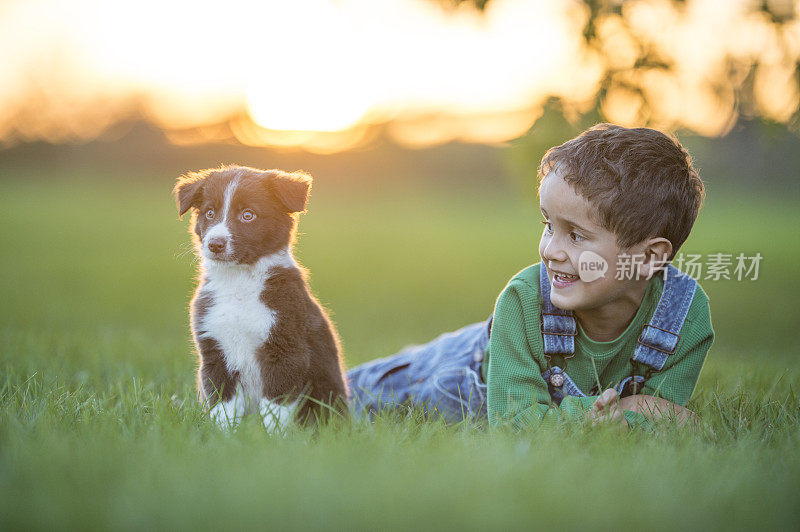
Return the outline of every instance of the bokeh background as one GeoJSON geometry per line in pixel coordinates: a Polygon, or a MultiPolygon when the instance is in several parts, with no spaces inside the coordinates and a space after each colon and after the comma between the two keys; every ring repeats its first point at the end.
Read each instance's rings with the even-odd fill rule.
{"type": "Polygon", "coordinates": [[[85,315],[86,325],[127,323],[183,330],[194,265],[168,194],[175,178],[186,171],[229,163],[310,171],[315,177],[313,201],[302,222],[298,256],[312,270],[314,289],[337,317],[351,362],[359,362],[488,314],[508,277],[537,260],[536,167],[543,152],[600,120],[675,132],[691,151],[708,189],[707,202],[684,252],[763,254],[760,281],[709,281],[720,351],[793,345],[798,312],[787,292],[797,256],[796,209],[800,171],[800,23],[796,1],[484,1],[384,0],[198,3],[187,2],[5,1],[0,4],[0,186],[4,191],[2,289],[5,325],[64,319],[54,295],[70,302],[69,321],[85,315]],[[765,332],[744,345],[739,335],[747,328],[765,332]],[[157,299],[144,299],[142,285],[159,286],[157,299]]]}
{"type": "MultiPolygon", "coordinates": [[[[432,504],[459,478],[463,500],[481,499],[485,506],[442,502],[472,524],[491,521],[493,506],[509,509],[505,523],[527,522],[529,479],[546,470],[629,481],[640,487],[633,501],[661,501],[652,517],[684,520],[688,527],[717,523],[793,526],[798,516],[797,405],[793,394],[800,382],[797,264],[800,259],[800,2],[791,0],[474,0],[305,0],[266,2],[0,0],[0,374],[0,491],[6,504],[0,520],[16,526],[130,527],[170,523],[225,524],[247,514],[256,483],[271,487],[274,500],[293,508],[293,497],[305,497],[342,519],[343,502],[324,489],[308,491],[303,479],[332,489],[341,473],[354,479],[340,497],[380,504],[395,490],[412,499],[407,507],[435,523],[444,518],[432,504]],[[544,151],[600,121],[673,131],[692,153],[707,188],[707,200],[683,253],[763,255],[757,280],[699,280],[710,297],[715,339],[692,406],[701,410],[720,404],[715,437],[699,452],[691,444],[645,451],[629,463],[612,443],[594,450],[610,465],[589,470],[580,439],[562,461],[562,441],[538,440],[551,454],[538,454],[516,440],[461,440],[454,451],[449,436],[395,438],[396,428],[319,448],[313,460],[291,441],[264,446],[263,434],[234,442],[216,439],[169,405],[193,402],[193,356],[186,314],[197,265],[170,192],[176,178],[184,172],[228,163],[311,172],[315,179],[308,213],[302,216],[296,256],[310,270],[313,290],[330,310],[342,336],[348,367],[488,316],[499,293],[517,271],[540,260],[536,167],[544,151]],[[241,482],[251,452],[269,460],[286,454],[316,470],[280,461],[289,489],[263,471],[241,482]],[[230,445],[242,446],[220,487],[205,485],[205,464],[192,462],[193,452],[212,462],[230,455],[230,445]],[[641,475],[659,470],[672,497],[640,484],[641,475]],[[402,456],[408,451],[425,465],[427,483],[419,483],[402,456]],[[763,416],[780,397],[793,404],[773,422],[763,416]],[[701,497],[678,497],[687,484],[703,488],[701,497]],[[513,495],[503,490],[497,470],[513,480],[513,495]],[[714,483],[720,470],[729,492],[714,483]],[[475,461],[473,445],[479,446],[485,461],[475,461]],[[734,488],[753,504],[739,505],[734,488]],[[653,453],[663,457],[648,471],[653,453]],[[376,481],[387,491],[368,489],[376,481]]],[[[593,525],[618,523],[625,510],[598,490],[588,502],[593,525]]],[[[374,527],[407,514],[400,504],[362,516],[374,527]]],[[[571,516],[568,501],[553,497],[540,502],[539,515],[571,516]]],[[[290,523],[332,524],[321,514],[282,514],[290,523]]]]}

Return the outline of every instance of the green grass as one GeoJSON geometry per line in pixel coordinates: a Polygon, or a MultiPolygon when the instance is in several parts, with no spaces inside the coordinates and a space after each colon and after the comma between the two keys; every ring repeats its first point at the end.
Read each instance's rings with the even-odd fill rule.
{"type": "MultiPolygon", "coordinates": [[[[169,193],[172,182],[106,181],[99,178],[44,180],[19,174],[1,183],[0,250],[0,528],[231,528],[244,526],[280,529],[343,528],[626,527],[662,529],[794,528],[800,517],[800,373],[797,293],[791,286],[800,254],[796,202],[785,199],[741,197],[712,191],[685,252],[761,252],[764,257],[759,281],[702,282],[710,296],[716,339],[691,405],[706,422],[699,432],[662,426],[655,434],[616,434],[602,428],[568,426],[523,435],[467,424],[449,428],[413,415],[380,417],[375,424],[331,425],[314,434],[295,429],[284,438],[270,438],[254,420],[232,434],[222,433],[203,416],[194,398],[194,366],[186,310],[195,272],[184,223],[178,221],[169,193]]],[[[297,256],[311,270],[313,289],[335,316],[351,366],[487,316],[508,277],[537,259],[538,226],[531,198],[496,190],[464,189],[455,195],[441,188],[375,184],[341,186],[319,181],[308,213],[303,218],[297,256]]]]}

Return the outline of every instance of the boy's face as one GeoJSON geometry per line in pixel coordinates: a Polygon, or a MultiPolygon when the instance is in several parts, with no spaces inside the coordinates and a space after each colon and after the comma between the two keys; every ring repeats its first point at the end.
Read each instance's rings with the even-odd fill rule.
{"type": "Polygon", "coordinates": [[[637,283],[635,279],[616,279],[621,253],[635,254],[636,250],[619,248],[615,234],[595,223],[592,214],[597,211],[590,202],[580,195],[554,170],[547,174],[540,187],[540,205],[545,225],[538,251],[547,270],[551,286],[551,302],[563,310],[598,310],[606,305],[613,304],[628,297],[637,283]],[[601,276],[603,262],[608,266],[601,276]]]}

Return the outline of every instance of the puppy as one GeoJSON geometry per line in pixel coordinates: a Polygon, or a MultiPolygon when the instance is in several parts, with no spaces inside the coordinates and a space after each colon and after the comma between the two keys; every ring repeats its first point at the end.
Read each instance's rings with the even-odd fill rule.
{"type": "Polygon", "coordinates": [[[310,292],[306,281],[307,273],[292,256],[298,213],[305,211],[312,181],[309,175],[236,166],[225,166],[186,174],[178,179],[174,192],[180,216],[192,209],[190,230],[196,251],[201,260],[199,282],[191,303],[191,329],[199,357],[198,390],[200,397],[209,404],[211,417],[222,426],[236,425],[244,414],[258,413],[269,431],[280,430],[291,421],[313,422],[332,411],[345,412],[347,393],[336,331],[322,307],[310,292]]]}

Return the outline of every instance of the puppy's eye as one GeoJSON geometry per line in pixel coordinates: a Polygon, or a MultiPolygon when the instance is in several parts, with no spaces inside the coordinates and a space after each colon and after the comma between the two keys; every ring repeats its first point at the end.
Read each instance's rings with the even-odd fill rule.
{"type": "Polygon", "coordinates": [[[206,218],[209,219],[213,219],[215,215],[215,211],[212,209],[208,209],[205,214],[206,218]]]}
{"type": "Polygon", "coordinates": [[[249,222],[255,219],[256,216],[254,212],[250,209],[246,209],[241,212],[240,219],[244,222],[249,222]]]}

